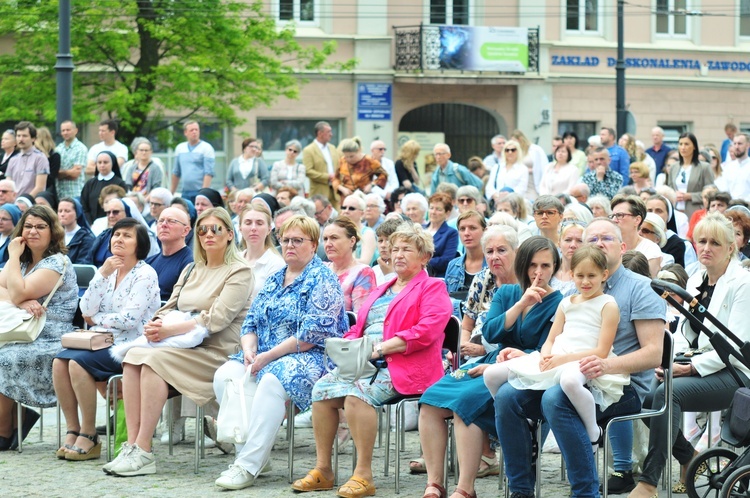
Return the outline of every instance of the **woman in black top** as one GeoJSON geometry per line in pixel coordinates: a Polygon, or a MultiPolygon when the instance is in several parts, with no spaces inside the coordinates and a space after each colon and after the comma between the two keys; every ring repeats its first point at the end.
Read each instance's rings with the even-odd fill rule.
{"type": "Polygon", "coordinates": [[[127,191],[127,187],[120,175],[120,169],[116,157],[110,151],[101,151],[96,158],[96,169],[97,173],[94,177],[87,181],[82,190],[81,195],[81,203],[88,222],[92,224],[95,219],[105,216],[104,208],[99,204],[99,195],[102,189],[109,185],[118,185],[127,191]]]}

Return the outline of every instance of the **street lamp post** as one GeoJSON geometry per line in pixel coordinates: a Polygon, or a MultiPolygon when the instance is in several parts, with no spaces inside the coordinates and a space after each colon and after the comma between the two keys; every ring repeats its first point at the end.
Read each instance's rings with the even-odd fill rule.
{"type": "Polygon", "coordinates": [[[56,131],[59,132],[61,123],[66,120],[72,119],[73,73],[74,68],[71,51],[71,35],[70,31],[71,17],[71,0],[60,0],[59,5],[59,38],[57,58],[57,62],[55,66],[56,74],[56,131]]]}
{"type": "Polygon", "coordinates": [[[625,101],[625,71],[624,48],[624,0],[618,0],[617,7],[618,28],[617,49],[616,74],[616,117],[617,137],[627,132],[625,101]]]}

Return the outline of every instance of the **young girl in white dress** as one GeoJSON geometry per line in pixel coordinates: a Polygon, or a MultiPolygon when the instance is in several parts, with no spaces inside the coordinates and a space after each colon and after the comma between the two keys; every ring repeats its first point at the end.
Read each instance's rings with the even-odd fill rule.
{"type": "Polygon", "coordinates": [[[601,433],[596,420],[596,404],[603,410],[621,398],[624,386],[631,382],[628,374],[606,374],[594,379],[587,379],[579,370],[579,360],[592,355],[604,358],[614,356],[612,348],[619,320],[619,309],[613,297],[603,293],[604,283],[608,276],[606,256],[600,248],[588,244],[577,250],[572,257],[571,271],[578,293],[563,299],[558,308],[553,325],[541,351],[495,364],[486,369],[484,373],[485,384],[494,398],[501,385],[507,381],[517,389],[545,390],[558,384],[574,406],[584,424],[595,452],[601,433]]]}

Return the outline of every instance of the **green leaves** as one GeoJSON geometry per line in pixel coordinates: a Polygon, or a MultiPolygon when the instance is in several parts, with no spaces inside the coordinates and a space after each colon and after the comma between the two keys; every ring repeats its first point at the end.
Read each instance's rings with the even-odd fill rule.
{"type": "MultiPolygon", "coordinates": [[[[74,119],[85,122],[98,120],[102,113],[120,119],[123,139],[127,143],[131,137],[148,133],[164,125],[164,120],[179,121],[185,116],[217,118],[227,124],[238,125],[241,121],[237,113],[262,105],[270,105],[279,97],[296,98],[302,81],[297,73],[333,69],[347,71],[353,68],[354,60],[332,66],[326,62],[336,48],[335,42],[326,42],[319,47],[301,46],[294,37],[293,29],[277,25],[275,20],[264,15],[263,1],[248,3],[238,0],[88,0],[73,2],[71,36],[74,59],[74,119]]],[[[49,123],[55,120],[55,60],[58,42],[58,0],[39,0],[16,7],[4,1],[0,7],[0,35],[15,39],[15,52],[0,56],[0,120],[30,119],[49,123]]]]}

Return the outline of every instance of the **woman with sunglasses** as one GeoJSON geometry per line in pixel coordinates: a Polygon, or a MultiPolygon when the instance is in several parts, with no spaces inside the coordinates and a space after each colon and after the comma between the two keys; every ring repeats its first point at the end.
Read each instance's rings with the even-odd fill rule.
{"type": "Polygon", "coordinates": [[[487,182],[492,184],[494,188],[493,200],[496,206],[502,199],[502,192],[503,188],[512,189],[513,192],[523,196],[526,192],[529,178],[529,173],[527,168],[523,161],[524,156],[521,150],[520,144],[514,140],[509,140],[504,147],[502,155],[504,160],[497,169],[493,179],[492,174],[487,182]]]}
{"type": "Polygon", "coordinates": [[[256,478],[268,462],[276,435],[286,413],[286,403],[291,402],[302,411],[310,407],[313,384],[325,373],[324,360],[324,347],[326,338],[342,336],[348,325],[345,313],[343,294],[336,275],[324,265],[316,255],[319,237],[319,224],[312,218],[295,214],[279,228],[279,238],[286,267],[269,277],[264,287],[254,300],[243,324],[240,340],[241,352],[232,356],[215,374],[213,385],[216,398],[221,401],[227,379],[240,379],[250,370],[257,383],[253,403],[247,418],[251,421],[246,443],[236,445],[236,460],[214,483],[221,488],[236,490],[252,486],[256,478]]]}
{"type": "Polygon", "coordinates": [[[151,448],[154,431],[171,387],[201,407],[214,400],[213,381],[215,371],[224,363],[226,357],[237,350],[240,326],[247,310],[254,280],[252,269],[240,255],[234,240],[234,232],[228,212],[222,208],[209,208],[200,215],[196,223],[196,235],[198,239],[194,246],[194,265],[188,265],[183,271],[169,300],[144,327],[144,335],[152,344],[173,336],[183,335],[199,327],[205,328],[209,335],[200,345],[192,348],[158,347],[151,348],[139,347],[130,349],[123,360],[124,394],[128,440],[122,446],[119,456],[103,468],[105,473],[120,476],[136,476],[156,473],[156,462],[151,448]],[[161,319],[174,310],[189,313],[191,319],[165,324],[161,319]]]}
{"type": "Polygon", "coordinates": [[[361,240],[357,243],[354,254],[357,261],[364,264],[369,265],[377,261],[379,254],[377,247],[377,242],[374,230],[367,226],[362,222],[366,206],[366,202],[362,194],[354,194],[347,197],[342,201],[341,210],[341,215],[345,215],[351,219],[357,227],[361,240]]]}
{"type": "Polygon", "coordinates": [[[285,159],[274,162],[270,174],[270,185],[272,189],[277,190],[282,187],[291,187],[298,191],[298,195],[305,196],[304,189],[306,177],[306,168],[302,163],[297,161],[302,148],[301,143],[297,140],[289,140],[285,146],[285,159]]]}

